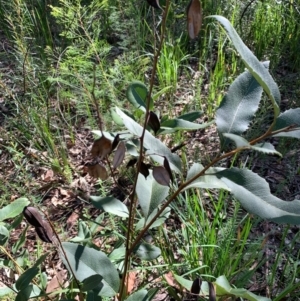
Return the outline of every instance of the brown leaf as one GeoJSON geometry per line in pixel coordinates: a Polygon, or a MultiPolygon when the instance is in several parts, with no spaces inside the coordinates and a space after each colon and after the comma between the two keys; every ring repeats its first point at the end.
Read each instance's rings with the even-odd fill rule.
{"type": "Polygon", "coordinates": [[[59,271],[50,281],[47,285],[46,292],[46,293],[50,293],[56,291],[58,289],[63,287],[64,277],[65,279],[67,275],[67,271],[65,270],[61,270],[63,271],[59,271]]]}
{"type": "Polygon", "coordinates": [[[153,167],[153,176],[156,181],[160,184],[165,186],[169,186],[170,181],[170,177],[169,174],[165,168],[161,166],[157,166],[153,167]]]}
{"type": "Polygon", "coordinates": [[[100,178],[102,180],[106,180],[108,178],[108,174],[105,167],[102,165],[98,163],[94,164],[88,164],[86,165],[88,170],[88,174],[92,177],[96,178],[100,178]]]}
{"type": "Polygon", "coordinates": [[[125,144],[124,142],[120,142],[118,146],[114,156],[113,163],[113,168],[115,169],[119,166],[120,166],[125,156],[126,150],[125,144]]]}
{"type": "Polygon", "coordinates": [[[43,221],[43,222],[42,226],[38,227],[35,227],[36,232],[41,240],[47,243],[52,243],[53,235],[54,237],[52,229],[48,221],[43,221]]]}
{"type": "Polygon", "coordinates": [[[53,180],[54,174],[53,170],[49,169],[50,170],[47,170],[45,174],[42,176],[42,180],[46,182],[54,181],[53,180]]]}
{"type": "Polygon", "coordinates": [[[164,167],[168,173],[170,177],[172,183],[173,183],[173,179],[174,181],[171,169],[168,161],[166,157],[164,157],[164,167]]]}
{"type": "Polygon", "coordinates": [[[164,274],[164,277],[169,285],[172,287],[174,287],[180,290],[180,287],[177,282],[172,273],[173,272],[169,272],[166,274],[164,274]]]}
{"type": "Polygon", "coordinates": [[[79,217],[79,216],[78,212],[73,211],[71,215],[68,218],[66,222],[67,227],[68,231],[70,229],[76,224],[79,217]]]}
{"type": "Polygon", "coordinates": [[[209,282],[208,281],[209,289],[209,301],[216,301],[216,294],[215,289],[213,283],[209,282]]]}
{"type": "Polygon", "coordinates": [[[117,134],[114,139],[112,145],[112,151],[116,148],[120,140],[119,134],[117,134]]]}
{"type": "Polygon", "coordinates": [[[42,227],[43,225],[43,220],[42,216],[39,211],[36,208],[28,206],[23,209],[23,214],[26,219],[30,225],[37,227],[42,227]]]}
{"type": "Polygon", "coordinates": [[[193,282],[191,289],[191,293],[197,295],[199,295],[201,288],[202,280],[200,278],[196,278],[193,282]]]}
{"type": "Polygon", "coordinates": [[[94,141],[91,151],[92,156],[94,157],[99,156],[101,160],[102,159],[108,155],[112,150],[112,144],[111,140],[110,140],[103,135],[101,138],[94,141]]]}
{"type": "Polygon", "coordinates": [[[157,115],[153,112],[151,111],[150,110],[148,119],[147,124],[154,132],[156,134],[160,128],[160,122],[157,115]]]}
{"type": "Polygon", "coordinates": [[[191,0],[188,6],[187,11],[187,24],[189,37],[192,39],[195,39],[199,33],[200,30],[202,25],[202,9],[200,0],[191,0]]]}
{"type": "Polygon", "coordinates": [[[140,171],[141,174],[144,175],[144,176],[146,179],[148,175],[149,177],[149,166],[143,162],[141,162],[140,171]]]}
{"type": "Polygon", "coordinates": [[[136,280],[137,271],[132,271],[128,273],[127,282],[128,280],[127,289],[127,293],[130,294],[133,290],[135,286],[136,280]]]}

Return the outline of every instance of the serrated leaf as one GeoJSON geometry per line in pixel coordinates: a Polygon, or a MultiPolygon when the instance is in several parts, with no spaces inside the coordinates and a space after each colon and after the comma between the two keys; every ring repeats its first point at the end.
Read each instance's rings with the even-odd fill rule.
{"type": "Polygon", "coordinates": [[[277,155],[281,157],[282,157],[282,154],[277,151],[276,150],[272,144],[267,142],[262,142],[264,143],[254,144],[256,145],[251,145],[251,149],[261,152],[266,154],[277,155]]]}
{"type": "Polygon", "coordinates": [[[231,295],[238,297],[244,298],[250,301],[271,301],[271,299],[264,297],[258,296],[250,292],[245,289],[238,289],[232,288],[225,276],[220,276],[216,279],[215,283],[216,289],[216,293],[218,296],[231,295]]]}
{"type": "MultiPolygon", "coordinates": [[[[93,290],[98,292],[98,295],[105,297],[111,297],[116,295],[119,289],[120,282],[119,275],[115,267],[104,253],[88,247],[66,242],[63,242],[62,245],[76,278],[81,282],[93,275],[97,274],[103,277],[101,283],[93,290]]],[[[70,272],[69,266],[64,257],[62,257],[63,262],[70,272]]]]}
{"type": "MultiPolygon", "coordinates": [[[[223,98],[219,107],[216,113],[216,123],[219,134],[230,133],[239,135],[247,130],[252,119],[259,106],[263,90],[261,86],[248,70],[238,76],[230,86],[227,94],[223,98]]],[[[223,146],[226,146],[226,139],[224,139],[223,146]]],[[[266,69],[268,64],[264,63],[266,69]]]]}
{"type": "Polygon", "coordinates": [[[220,22],[226,31],[237,51],[240,55],[244,63],[249,71],[262,87],[267,94],[271,100],[274,108],[275,116],[279,116],[278,115],[280,111],[279,106],[281,98],[279,90],[277,85],[272,77],[268,71],[262,65],[259,61],[250,50],[243,42],[229,21],[225,17],[215,15],[210,17],[214,18],[220,22]]]}
{"type": "Polygon", "coordinates": [[[262,178],[248,169],[231,168],[220,171],[215,174],[221,180],[230,188],[232,193],[246,210],[251,213],[260,216],[261,218],[271,220],[278,223],[300,224],[300,201],[296,200],[287,202],[280,199],[272,195],[270,192],[269,184],[262,178]]]}
{"type": "Polygon", "coordinates": [[[164,186],[169,186],[170,182],[170,176],[167,170],[162,166],[156,166],[154,167],[153,168],[153,176],[156,181],[160,184],[164,186]]]}
{"type": "MultiPolygon", "coordinates": [[[[160,164],[163,164],[163,157],[167,158],[171,166],[172,170],[179,172],[181,172],[181,161],[178,155],[174,154],[158,139],[153,136],[150,132],[145,130],[144,146],[147,150],[147,152],[151,157],[155,161],[160,164]]],[[[125,114],[118,108],[116,108],[116,111],[122,119],[126,127],[130,132],[138,137],[141,137],[143,129],[139,124],[125,114]]]]}
{"type": "Polygon", "coordinates": [[[291,131],[279,133],[273,136],[278,137],[284,137],[295,138],[300,139],[300,108],[295,108],[297,109],[290,109],[282,113],[277,117],[275,125],[273,129],[271,130],[274,131],[278,130],[291,126],[295,126],[295,129],[291,130],[291,131]]]}
{"type": "Polygon", "coordinates": [[[90,198],[94,207],[116,215],[122,217],[128,217],[129,213],[128,212],[128,208],[119,200],[113,197],[105,197],[91,196],[90,198]]]}
{"type": "Polygon", "coordinates": [[[115,169],[120,166],[123,161],[125,157],[126,149],[125,144],[126,143],[122,142],[120,143],[119,143],[118,147],[114,155],[113,164],[113,168],[115,169]]]}
{"type": "Polygon", "coordinates": [[[1,209],[0,210],[0,221],[2,221],[8,219],[13,218],[22,213],[23,209],[29,204],[29,200],[26,198],[19,198],[10,204],[1,209]]]}
{"type": "MultiPolygon", "coordinates": [[[[147,86],[140,82],[137,81],[132,83],[128,86],[126,93],[126,96],[130,103],[136,107],[144,112],[146,112],[146,103],[148,92],[147,86]]],[[[150,110],[154,109],[153,108],[153,101],[151,98],[150,106],[150,110]]]]}
{"type": "Polygon", "coordinates": [[[134,254],[143,260],[150,261],[155,259],[160,256],[161,252],[161,250],[157,247],[153,245],[146,243],[142,243],[134,250],[134,254]]]}
{"type": "Polygon", "coordinates": [[[157,208],[168,195],[169,187],[161,185],[154,180],[152,173],[146,178],[140,174],[139,174],[137,183],[136,192],[141,208],[143,215],[147,219],[152,212],[157,208]]]}
{"type": "Polygon", "coordinates": [[[191,0],[188,6],[187,11],[187,25],[189,37],[192,39],[195,39],[199,33],[202,23],[202,11],[201,2],[198,0],[191,0]]]}
{"type": "Polygon", "coordinates": [[[274,147],[271,143],[265,142],[253,145],[250,145],[250,144],[247,140],[240,136],[233,134],[226,133],[222,135],[231,140],[235,143],[237,148],[246,148],[261,152],[267,154],[282,156],[274,147]]]}
{"type": "MultiPolygon", "coordinates": [[[[225,183],[216,177],[215,173],[218,171],[222,170],[222,168],[209,168],[206,172],[204,176],[199,177],[191,183],[184,188],[184,190],[186,190],[192,188],[200,188],[211,189],[215,188],[229,190],[229,189],[225,183]]],[[[188,171],[187,176],[187,181],[191,179],[201,172],[202,171],[204,167],[200,164],[198,163],[194,163],[188,171]]]]}

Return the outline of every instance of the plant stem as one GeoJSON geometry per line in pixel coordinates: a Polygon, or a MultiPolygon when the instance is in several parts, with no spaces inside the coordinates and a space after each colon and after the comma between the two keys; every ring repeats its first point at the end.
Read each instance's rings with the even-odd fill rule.
{"type": "MultiPolygon", "coordinates": [[[[145,117],[142,134],[140,138],[140,142],[139,157],[137,164],[137,170],[133,186],[132,191],[129,198],[130,200],[129,216],[128,221],[128,229],[126,239],[126,250],[124,262],[124,268],[119,296],[119,300],[122,300],[124,292],[125,284],[129,281],[125,281],[127,276],[127,272],[129,268],[129,259],[131,255],[133,248],[131,244],[132,233],[133,229],[134,215],[136,207],[136,203],[135,194],[138,178],[139,173],[143,159],[143,153],[144,137],[148,120],[149,114],[150,104],[152,92],[154,84],[155,74],[156,76],[157,65],[162,46],[164,42],[164,38],[166,26],[166,21],[170,4],[170,0],[166,0],[166,6],[163,12],[162,19],[161,32],[159,44],[158,49],[154,48],[155,55],[154,56],[152,72],[151,74],[149,91],[147,95],[146,104],[146,112],[145,117]]],[[[156,42],[153,44],[156,45],[156,42]]],[[[155,32],[154,35],[155,38],[155,32]]]]}

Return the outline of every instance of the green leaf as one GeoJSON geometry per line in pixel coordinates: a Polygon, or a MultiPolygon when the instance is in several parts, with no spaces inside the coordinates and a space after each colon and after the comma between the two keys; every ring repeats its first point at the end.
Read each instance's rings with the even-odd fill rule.
{"type": "Polygon", "coordinates": [[[0,224],[0,245],[3,246],[5,245],[9,237],[9,232],[8,230],[4,225],[0,224]]]}
{"type": "Polygon", "coordinates": [[[158,131],[158,134],[164,134],[177,131],[180,130],[196,130],[200,129],[205,128],[214,123],[214,121],[212,121],[208,123],[199,124],[184,120],[185,119],[181,119],[177,118],[178,119],[170,119],[163,122],[160,126],[161,130],[158,131]]]}
{"type": "Polygon", "coordinates": [[[28,287],[28,286],[32,280],[39,272],[39,268],[37,267],[32,267],[27,270],[20,276],[16,282],[16,287],[19,291],[24,289],[28,287]]]}
{"type": "Polygon", "coordinates": [[[123,217],[128,217],[129,215],[128,209],[126,205],[125,205],[119,200],[113,197],[105,197],[91,196],[90,198],[92,202],[93,206],[97,208],[118,216],[123,217]]]}
{"type": "Polygon", "coordinates": [[[193,281],[191,281],[187,279],[186,279],[181,276],[174,274],[174,277],[179,284],[187,290],[190,291],[191,287],[192,287],[193,281]]]}
{"type": "MultiPolygon", "coordinates": [[[[146,130],[144,140],[144,146],[147,150],[147,154],[149,154],[151,158],[157,162],[161,165],[163,165],[164,157],[168,159],[172,169],[178,172],[181,172],[181,161],[178,155],[174,154],[158,139],[153,136],[150,132],[146,130]]],[[[116,111],[122,119],[126,127],[130,132],[138,137],[141,137],[143,129],[139,124],[125,114],[118,108],[116,106],[116,111]]]]}
{"type": "Polygon", "coordinates": [[[220,179],[231,189],[231,193],[233,194],[246,210],[261,217],[261,218],[271,220],[278,223],[300,224],[300,201],[296,200],[287,202],[280,199],[272,195],[270,192],[269,184],[262,178],[248,169],[230,168],[216,173],[216,176],[220,179]]]}
{"type": "MultiPolygon", "coordinates": [[[[146,86],[141,82],[136,81],[136,82],[131,83],[128,87],[126,94],[127,98],[130,102],[133,105],[137,108],[142,110],[142,111],[146,112],[146,102],[148,91],[146,86]]],[[[154,109],[153,108],[153,101],[151,98],[150,106],[150,110],[154,109]]]]}
{"type": "Polygon", "coordinates": [[[247,140],[240,136],[234,134],[225,133],[223,136],[235,142],[237,148],[244,148],[251,149],[267,154],[282,156],[274,147],[271,143],[265,142],[253,145],[250,145],[250,144],[247,140]]]}
{"type": "Polygon", "coordinates": [[[151,301],[155,296],[158,290],[157,288],[153,288],[148,291],[144,289],[140,290],[135,292],[126,299],[125,301],[151,301]]]}
{"type": "Polygon", "coordinates": [[[300,128],[299,130],[300,124],[300,108],[295,108],[297,109],[291,109],[286,111],[282,113],[277,117],[275,125],[273,129],[272,130],[274,131],[279,130],[285,128],[289,126],[294,126],[296,127],[292,131],[284,132],[279,133],[273,136],[281,137],[285,137],[296,138],[300,139],[300,128]]]}
{"type": "Polygon", "coordinates": [[[45,253],[47,254],[43,254],[35,263],[33,267],[28,269],[22,274],[20,275],[15,284],[18,291],[26,289],[34,277],[39,273],[39,269],[38,266],[45,260],[49,253],[45,253]]]}
{"type": "Polygon", "coordinates": [[[201,117],[203,113],[204,112],[198,111],[194,111],[187,113],[177,117],[179,119],[181,119],[192,122],[201,117]]]}
{"type": "Polygon", "coordinates": [[[0,290],[0,296],[1,298],[9,294],[14,293],[14,291],[8,287],[4,286],[6,287],[1,287],[0,290]]]}
{"type": "Polygon", "coordinates": [[[80,220],[78,224],[78,235],[70,240],[70,241],[75,242],[85,242],[90,240],[91,238],[91,231],[89,227],[84,221],[80,220]]]}
{"type": "Polygon", "coordinates": [[[236,288],[232,288],[229,283],[225,276],[221,276],[216,279],[215,285],[216,287],[216,293],[218,296],[231,295],[237,297],[245,298],[246,299],[250,301],[271,301],[271,299],[264,297],[258,296],[250,292],[245,289],[236,288]]]}
{"type": "Polygon", "coordinates": [[[85,301],[101,301],[103,300],[100,295],[99,297],[97,294],[97,292],[91,291],[90,290],[87,294],[85,301]]]}
{"type": "MultiPolygon", "coordinates": [[[[247,130],[252,119],[259,106],[263,89],[249,71],[246,71],[236,78],[229,88],[228,93],[224,96],[220,105],[216,113],[216,122],[218,131],[221,139],[222,139],[222,134],[226,133],[241,134],[247,130]]],[[[227,143],[226,138],[222,143],[224,147],[227,143]]]]}
{"type": "Polygon", "coordinates": [[[155,259],[161,255],[161,251],[160,248],[157,247],[147,243],[141,243],[141,244],[137,246],[137,247],[134,251],[135,255],[139,257],[139,258],[143,260],[150,261],[155,259]]]}
{"type": "Polygon", "coordinates": [[[6,219],[13,218],[20,214],[26,206],[30,203],[28,199],[26,198],[19,198],[12,203],[8,205],[1,209],[0,210],[0,221],[2,221],[6,219]]]}
{"type": "Polygon", "coordinates": [[[161,185],[155,181],[151,172],[147,179],[139,172],[138,179],[136,189],[137,196],[144,216],[147,219],[151,213],[155,210],[168,195],[169,187],[161,185]]]}
{"type": "MultiPolygon", "coordinates": [[[[104,253],[88,247],[75,244],[67,242],[63,242],[62,245],[75,276],[81,282],[93,275],[97,274],[103,277],[103,279],[97,287],[98,295],[107,297],[111,297],[117,294],[119,287],[120,282],[119,275],[115,267],[104,253]]],[[[71,273],[70,268],[64,256],[62,259],[65,265],[71,273]]]]}
{"type": "Polygon", "coordinates": [[[16,242],[12,247],[12,251],[14,254],[25,244],[26,238],[26,234],[28,227],[28,225],[22,232],[21,236],[19,238],[16,242]]]}
{"type": "Polygon", "coordinates": [[[97,274],[93,275],[91,275],[91,276],[87,278],[83,281],[82,290],[85,291],[93,290],[95,288],[100,284],[103,279],[103,277],[101,275],[97,274]]]}
{"type": "MultiPolygon", "coordinates": [[[[169,216],[171,211],[171,207],[167,207],[149,228],[150,229],[161,226],[169,216]]],[[[139,221],[136,225],[136,230],[140,230],[148,224],[151,220],[157,213],[159,209],[160,208],[156,208],[149,216],[145,225],[145,218],[141,218],[139,221]]]]}
{"type": "Polygon", "coordinates": [[[41,291],[36,285],[29,284],[27,287],[18,292],[18,293],[16,297],[15,301],[26,301],[31,298],[38,297],[40,295],[41,291]]]}
{"type": "MultiPolygon", "coordinates": [[[[184,188],[184,190],[186,190],[192,188],[200,188],[211,189],[216,188],[221,189],[230,190],[225,184],[225,183],[216,177],[215,173],[218,171],[222,170],[222,168],[209,168],[206,172],[204,176],[199,177],[191,183],[184,188]]],[[[188,170],[187,177],[187,181],[191,179],[198,174],[203,170],[203,166],[202,165],[198,163],[194,163],[190,169],[188,170]]]]}
{"type": "Polygon", "coordinates": [[[279,90],[277,85],[272,77],[266,68],[262,66],[262,65],[259,61],[250,50],[243,42],[229,21],[225,17],[215,15],[210,17],[214,18],[220,22],[226,31],[237,51],[240,55],[244,63],[249,71],[257,81],[263,88],[271,100],[274,108],[275,117],[279,115],[280,109],[279,110],[280,99],[281,99],[279,90]]]}

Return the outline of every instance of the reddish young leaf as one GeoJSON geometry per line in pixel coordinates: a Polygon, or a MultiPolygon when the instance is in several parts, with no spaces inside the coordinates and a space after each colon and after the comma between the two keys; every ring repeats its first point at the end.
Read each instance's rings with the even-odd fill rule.
{"type": "Polygon", "coordinates": [[[125,156],[126,150],[125,144],[126,143],[123,142],[119,143],[118,147],[115,153],[113,161],[113,168],[116,169],[122,162],[125,156]]]}
{"type": "Polygon", "coordinates": [[[99,156],[101,160],[102,159],[112,151],[112,144],[111,140],[110,140],[103,135],[102,137],[94,141],[91,151],[92,156],[94,157],[99,156]]]}
{"type": "Polygon", "coordinates": [[[191,289],[191,293],[197,295],[199,295],[201,288],[202,280],[200,278],[196,278],[193,282],[191,289]]]}
{"type": "Polygon", "coordinates": [[[157,0],[147,0],[148,4],[153,7],[156,8],[162,9],[159,4],[159,1],[157,0]]]}
{"type": "Polygon", "coordinates": [[[202,9],[200,0],[191,0],[187,8],[187,25],[189,37],[192,39],[195,39],[199,33],[200,30],[202,25],[202,9]]]}
{"type": "Polygon", "coordinates": [[[33,207],[28,206],[23,209],[23,214],[26,219],[30,225],[31,225],[35,227],[42,227],[43,225],[43,219],[38,209],[37,209],[33,207]]]}
{"type": "Polygon", "coordinates": [[[102,165],[98,163],[94,164],[88,164],[86,165],[88,169],[88,174],[92,177],[96,178],[100,178],[102,180],[106,180],[108,178],[108,174],[105,167],[102,165]]]}
{"type": "Polygon", "coordinates": [[[208,281],[209,289],[209,301],[216,301],[216,294],[215,289],[213,283],[209,282],[208,281]]]}
{"type": "Polygon", "coordinates": [[[119,134],[117,134],[114,139],[112,145],[112,151],[117,147],[120,140],[119,134]]]}
{"type": "Polygon", "coordinates": [[[172,183],[173,183],[173,179],[174,181],[171,169],[168,161],[166,157],[164,157],[164,167],[168,173],[172,183]]]}
{"type": "Polygon", "coordinates": [[[169,186],[170,181],[170,177],[169,174],[165,168],[161,166],[157,166],[153,167],[153,176],[156,181],[160,184],[165,186],[169,186]]]}
{"type": "Polygon", "coordinates": [[[147,124],[154,132],[156,134],[160,128],[160,122],[157,115],[153,112],[151,111],[150,110],[148,119],[147,124]]]}
{"type": "Polygon", "coordinates": [[[140,173],[144,175],[144,176],[146,179],[149,174],[149,166],[143,162],[141,162],[140,171],[140,173]]]}
{"type": "Polygon", "coordinates": [[[130,159],[126,166],[126,167],[130,167],[134,166],[137,162],[137,158],[134,158],[130,159]]]}

